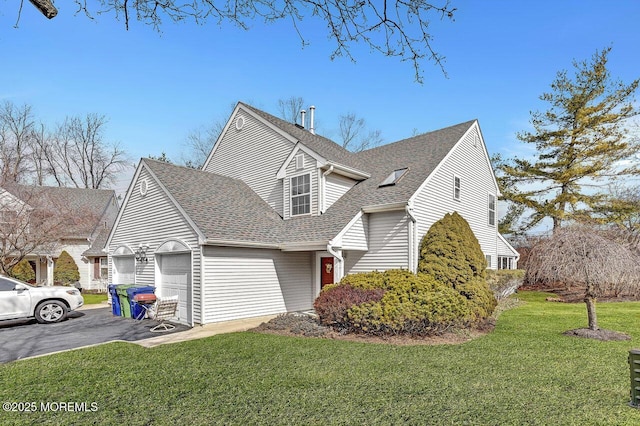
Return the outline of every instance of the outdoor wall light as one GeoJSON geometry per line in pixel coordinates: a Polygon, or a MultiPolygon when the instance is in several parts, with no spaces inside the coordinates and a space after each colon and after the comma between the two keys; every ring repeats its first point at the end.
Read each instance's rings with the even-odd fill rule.
{"type": "Polygon", "coordinates": [[[136,261],[141,263],[144,262],[148,262],[148,260],[146,252],[149,247],[146,243],[145,245],[140,244],[138,248],[135,252],[135,257],[136,261]]]}

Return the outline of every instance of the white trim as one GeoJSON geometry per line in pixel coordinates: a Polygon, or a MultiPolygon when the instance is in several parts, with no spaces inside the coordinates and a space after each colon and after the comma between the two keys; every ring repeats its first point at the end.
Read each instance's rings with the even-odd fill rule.
{"type": "Polygon", "coordinates": [[[494,194],[489,192],[488,194],[487,201],[487,222],[488,226],[495,228],[497,227],[497,196],[494,194]],[[491,205],[491,199],[493,196],[493,224],[491,223],[492,211],[490,207],[491,205]]]}
{"type": "Polygon", "coordinates": [[[154,251],[154,255],[157,254],[164,254],[183,253],[192,252],[192,249],[188,243],[181,239],[174,238],[170,238],[163,241],[159,244],[157,249],[154,251]],[[173,249],[171,250],[162,250],[164,245],[168,245],[173,242],[173,243],[177,243],[184,247],[178,250],[173,249]]]}
{"type": "Polygon", "coordinates": [[[312,211],[312,189],[311,172],[309,171],[294,175],[289,177],[289,213],[289,217],[297,217],[301,216],[310,215],[312,211]],[[308,176],[309,182],[308,181],[309,188],[309,192],[295,195],[292,194],[292,190],[293,186],[292,181],[294,178],[298,178],[308,176]],[[303,213],[293,214],[293,197],[301,197],[305,196],[305,195],[309,197],[308,211],[303,213]]]}
{"type": "Polygon", "coordinates": [[[404,210],[407,205],[411,203],[408,202],[399,202],[395,203],[391,203],[375,205],[362,206],[362,211],[365,213],[377,213],[382,212],[393,211],[404,210]]]}
{"type": "Polygon", "coordinates": [[[519,260],[520,256],[519,252],[499,233],[497,233],[498,238],[502,241],[509,250],[513,253],[516,258],[516,260],[519,260]]]}
{"type": "Polygon", "coordinates": [[[461,177],[456,174],[453,174],[453,200],[457,201],[461,201],[462,193],[462,181],[461,177]]]}
{"type": "Polygon", "coordinates": [[[286,170],[288,166],[294,159],[298,155],[299,151],[307,154],[317,161],[316,167],[320,167],[320,164],[325,164],[327,160],[300,142],[298,141],[279,169],[276,174],[276,179],[284,179],[287,175],[286,170]]]}

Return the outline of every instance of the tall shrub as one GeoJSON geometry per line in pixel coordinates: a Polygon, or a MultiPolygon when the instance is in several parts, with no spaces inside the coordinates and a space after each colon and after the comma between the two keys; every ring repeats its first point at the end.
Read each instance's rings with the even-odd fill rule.
{"type": "Polygon", "coordinates": [[[65,251],[62,252],[56,261],[54,267],[54,281],[62,284],[63,285],[72,285],[80,279],[79,269],[72,257],[65,251]]]}
{"type": "Polygon", "coordinates": [[[420,250],[420,257],[418,263],[418,272],[429,274],[439,281],[450,283],[454,288],[476,278],[485,278],[486,260],[479,243],[466,220],[456,212],[451,214],[447,213],[443,218],[433,224],[422,240],[420,250]]]}
{"type": "Polygon", "coordinates": [[[11,271],[11,276],[22,281],[28,282],[35,279],[35,272],[33,268],[29,262],[25,258],[19,262],[19,263],[15,265],[11,271]]]}

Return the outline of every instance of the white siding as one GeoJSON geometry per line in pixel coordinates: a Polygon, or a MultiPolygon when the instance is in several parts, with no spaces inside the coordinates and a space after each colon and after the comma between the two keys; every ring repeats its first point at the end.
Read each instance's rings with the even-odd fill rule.
{"type": "Polygon", "coordinates": [[[204,257],[205,306],[205,322],[215,322],[273,314],[310,309],[313,303],[312,270],[312,254],[308,252],[281,252],[276,250],[210,247],[206,247],[204,257]]]}
{"type": "Polygon", "coordinates": [[[282,181],[276,178],[276,174],[293,148],[294,144],[244,111],[240,110],[237,116],[231,118],[233,124],[238,116],[243,115],[245,123],[240,131],[232,124],[221,140],[217,142],[214,153],[207,165],[206,171],[240,179],[246,183],[263,199],[280,214],[283,215],[283,194],[282,181]]]}
{"type": "Polygon", "coordinates": [[[457,212],[466,219],[479,242],[485,255],[491,255],[494,266],[497,255],[497,226],[489,226],[488,209],[489,194],[497,195],[491,167],[485,154],[484,147],[475,126],[462,142],[457,145],[432,176],[429,182],[422,191],[417,194],[414,201],[414,215],[417,220],[418,231],[417,246],[413,249],[417,251],[421,240],[433,223],[440,219],[447,213],[457,212]],[[454,176],[461,178],[460,200],[454,200],[453,191],[453,184],[454,176]]]}
{"type": "Polygon", "coordinates": [[[287,219],[291,217],[290,202],[290,185],[291,177],[304,175],[305,174],[310,174],[310,201],[311,205],[310,210],[311,215],[318,215],[318,176],[317,163],[315,159],[309,155],[299,151],[299,155],[304,155],[304,169],[296,169],[296,156],[294,156],[292,160],[286,167],[286,176],[283,180],[284,189],[283,192],[284,218],[287,219]]]}
{"type": "Polygon", "coordinates": [[[345,233],[342,238],[342,250],[361,250],[365,251],[368,250],[368,235],[369,221],[368,215],[362,215],[345,233]]]}
{"type": "Polygon", "coordinates": [[[409,237],[408,226],[409,220],[404,211],[374,213],[369,215],[368,232],[369,239],[368,244],[369,249],[367,252],[349,251],[345,265],[345,273],[366,272],[376,270],[381,271],[400,268],[409,269],[408,258],[409,237]]]}
{"type": "Polygon", "coordinates": [[[325,189],[324,208],[327,209],[343,195],[356,184],[355,180],[345,177],[335,173],[330,173],[325,180],[325,189]]]}
{"type": "Polygon", "coordinates": [[[123,209],[120,219],[113,233],[109,247],[109,271],[110,283],[113,278],[111,253],[120,245],[128,245],[134,252],[140,244],[148,244],[147,257],[149,261],[136,264],[135,273],[135,284],[148,285],[157,285],[159,279],[155,273],[155,261],[154,252],[162,243],[169,239],[175,239],[183,241],[192,248],[193,322],[199,322],[200,300],[200,259],[197,235],[179,211],[151,175],[143,167],[137,181],[132,184],[132,191],[123,209]],[[146,196],[141,195],[139,189],[140,182],[144,179],[148,180],[148,188],[146,196]]]}

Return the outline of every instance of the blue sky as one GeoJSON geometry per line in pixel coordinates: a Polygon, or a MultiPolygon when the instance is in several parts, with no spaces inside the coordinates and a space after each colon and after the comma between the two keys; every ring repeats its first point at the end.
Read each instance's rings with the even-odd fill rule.
{"type": "Polygon", "coordinates": [[[478,118],[490,153],[499,153],[507,157],[524,152],[514,134],[528,128],[529,111],[547,107],[537,99],[550,85],[559,70],[572,68],[572,59],[588,59],[598,49],[613,46],[608,65],[613,75],[627,83],[640,76],[640,2],[633,0],[602,1],[580,0],[531,2],[451,0],[457,10],[454,21],[433,22],[433,47],[446,57],[447,78],[430,61],[423,64],[425,83],[415,83],[411,64],[371,53],[365,45],[354,48],[355,64],[346,58],[329,59],[334,46],[327,40],[322,24],[306,18],[301,31],[311,44],[303,48],[297,34],[288,22],[268,26],[258,22],[247,32],[230,24],[198,26],[191,23],[166,23],[161,34],[144,25],[134,22],[129,31],[111,16],[98,16],[93,21],[76,12],[72,1],[58,2],[59,15],[49,22],[26,1],[18,28],[14,28],[18,9],[7,0],[0,15],[0,100],[32,105],[38,118],[51,125],[69,115],[104,114],[109,118],[106,139],[119,142],[135,163],[142,157],[166,152],[171,159],[180,157],[186,135],[194,129],[222,119],[239,99],[277,115],[277,100],[298,95],[315,106],[319,131],[332,138],[340,114],[352,112],[366,119],[370,129],[380,129],[386,143],[411,136],[414,130],[423,132],[478,118]]]}

